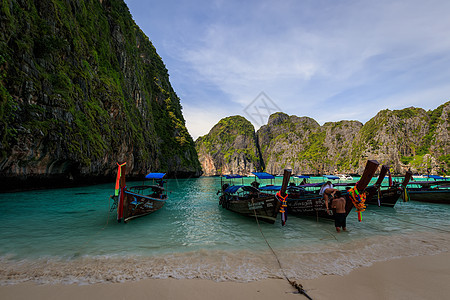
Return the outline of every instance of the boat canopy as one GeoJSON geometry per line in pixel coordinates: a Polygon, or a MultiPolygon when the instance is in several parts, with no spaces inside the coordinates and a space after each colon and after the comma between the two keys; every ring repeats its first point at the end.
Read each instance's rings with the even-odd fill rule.
{"type": "Polygon", "coordinates": [[[424,187],[437,186],[441,186],[445,187],[450,186],[450,182],[448,181],[413,181],[408,183],[408,187],[409,186],[419,185],[424,187]]]}
{"type": "Polygon", "coordinates": [[[333,183],[334,186],[353,186],[356,184],[352,182],[347,182],[347,183],[345,182],[341,182],[343,183],[333,183]]]}
{"type": "Polygon", "coordinates": [[[251,186],[243,185],[231,185],[222,192],[232,194],[237,192],[241,187],[242,189],[243,190],[249,192],[257,192],[259,191],[255,188],[251,186]]]}
{"type": "Polygon", "coordinates": [[[146,175],[145,178],[150,179],[161,179],[167,174],[165,173],[150,173],[146,175]]]}
{"type": "Polygon", "coordinates": [[[288,192],[291,193],[297,193],[306,192],[306,189],[302,186],[303,187],[295,186],[288,186],[287,189],[288,192]]]}
{"type": "Polygon", "coordinates": [[[333,180],[340,179],[338,176],[330,175],[323,175],[324,178],[325,176],[325,178],[333,180]]]}
{"type": "Polygon", "coordinates": [[[242,178],[243,177],[242,175],[234,174],[227,174],[229,175],[224,175],[226,179],[242,178]]]}
{"type": "Polygon", "coordinates": [[[310,178],[310,176],[306,175],[299,175],[295,176],[295,177],[303,179],[304,178],[310,178]]]}
{"type": "Polygon", "coordinates": [[[447,179],[441,176],[435,175],[429,175],[426,177],[431,178],[435,180],[439,180],[437,179],[441,180],[443,180],[447,179]]]}
{"type": "Polygon", "coordinates": [[[270,185],[268,186],[259,187],[260,190],[271,191],[277,191],[281,190],[281,186],[270,185]]]}
{"type": "Polygon", "coordinates": [[[240,188],[244,186],[242,185],[234,185],[230,186],[224,190],[224,193],[234,193],[240,188]]]}
{"type": "Polygon", "coordinates": [[[275,176],[265,172],[252,172],[252,174],[253,174],[259,178],[260,179],[274,179],[275,177],[275,176]]]}
{"type": "Polygon", "coordinates": [[[309,183],[301,185],[298,186],[305,187],[320,187],[326,183],[324,182],[320,182],[318,183],[309,183]]]}

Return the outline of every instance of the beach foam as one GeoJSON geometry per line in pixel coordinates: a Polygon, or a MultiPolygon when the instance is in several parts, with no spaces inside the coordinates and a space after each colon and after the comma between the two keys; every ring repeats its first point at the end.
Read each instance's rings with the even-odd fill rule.
{"type": "Polygon", "coordinates": [[[372,236],[367,238],[343,242],[331,241],[325,243],[291,248],[274,248],[283,268],[282,272],[279,267],[276,259],[270,250],[257,251],[249,250],[224,251],[218,250],[202,250],[193,252],[168,254],[159,256],[88,256],[68,258],[58,258],[52,257],[17,260],[11,257],[5,256],[0,259],[0,284],[5,285],[30,281],[42,284],[53,284],[57,283],[70,284],[89,284],[107,282],[121,282],[134,281],[149,278],[166,279],[164,278],[192,279],[197,278],[218,281],[229,281],[244,282],[274,278],[284,278],[283,272],[290,278],[299,280],[315,278],[327,274],[343,275],[358,267],[370,265],[374,262],[409,256],[432,255],[444,252],[450,252],[450,234],[444,233],[419,232],[390,236],[372,236]]]}

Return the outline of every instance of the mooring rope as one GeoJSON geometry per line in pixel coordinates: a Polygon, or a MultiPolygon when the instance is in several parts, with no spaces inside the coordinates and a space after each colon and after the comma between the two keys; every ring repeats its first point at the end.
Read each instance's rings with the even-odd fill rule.
{"type": "Polygon", "coordinates": [[[330,231],[326,229],[322,229],[327,232],[332,236],[333,236],[333,238],[337,241],[338,241],[337,237],[330,231]]]}
{"type": "Polygon", "coordinates": [[[279,267],[283,274],[286,280],[301,294],[302,294],[310,300],[312,300],[312,299],[306,292],[303,288],[302,284],[298,283],[295,281],[290,280],[288,276],[286,274],[276,253],[266,238],[261,228],[257,214],[255,208],[253,198],[251,198],[253,210],[257,225],[260,232],[267,245],[275,257],[278,263],[279,267]]]}

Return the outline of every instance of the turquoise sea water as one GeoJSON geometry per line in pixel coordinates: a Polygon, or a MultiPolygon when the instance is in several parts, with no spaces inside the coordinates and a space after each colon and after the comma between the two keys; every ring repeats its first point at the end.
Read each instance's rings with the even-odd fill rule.
{"type": "MultiPolygon", "coordinates": [[[[164,207],[153,214],[133,220],[126,224],[117,224],[115,212],[109,212],[109,195],[113,194],[114,183],[87,187],[0,194],[0,211],[3,218],[0,224],[0,284],[12,284],[25,281],[32,281],[40,283],[72,283],[87,284],[101,282],[117,282],[147,278],[202,278],[216,280],[246,281],[284,277],[276,259],[264,240],[262,233],[275,251],[280,261],[284,272],[291,278],[297,280],[316,277],[325,274],[345,274],[357,267],[397,257],[431,254],[450,251],[450,206],[415,202],[400,202],[393,208],[370,206],[363,214],[363,221],[358,223],[356,214],[353,210],[347,219],[349,232],[336,233],[332,222],[288,216],[287,224],[283,227],[279,221],[272,225],[262,222],[258,225],[254,219],[241,216],[221,208],[216,193],[220,186],[220,178],[205,177],[196,179],[168,179],[169,198],[164,207]]],[[[254,179],[247,178],[246,184],[254,179]]]]}

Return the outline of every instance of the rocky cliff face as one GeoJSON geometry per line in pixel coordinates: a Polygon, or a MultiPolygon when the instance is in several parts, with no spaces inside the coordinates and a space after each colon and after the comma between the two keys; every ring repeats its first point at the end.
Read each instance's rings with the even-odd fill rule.
{"type": "Polygon", "coordinates": [[[2,2],[0,13],[0,162],[0,180],[3,184],[26,183],[49,184],[62,182],[90,181],[100,179],[110,180],[115,172],[115,162],[127,161],[129,175],[139,177],[150,171],[162,171],[174,176],[199,176],[201,171],[193,141],[186,129],[181,110],[180,100],[170,85],[167,69],[150,41],[134,22],[123,0],[79,1],[47,0],[43,1],[7,0],[2,2]]]}
{"type": "Polygon", "coordinates": [[[196,148],[199,155],[199,159],[203,169],[204,175],[209,176],[224,174],[247,174],[261,169],[259,149],[257,147],[255,131],[253,125],[247,120],[240,116],[232,116],[220,120],[210,131],[207,135],[198,138],[196,142],[196,148]]]}
{"type": "Polygon", "coordinates": [[[450,164],[449,121],[450,102],[447,102],[436,109],[428,112],[420,108],[414,108],[414,107],[391,111],[387,110],[380,111],[377,115],[366,123],[355,139],[353,150],[353,160],[357,157],[370,157],[393,167],[395,172],[402,174],[409,169],[415,173],[426,173],[428,169],[435,174],[448,170],[450,164]]]}
{"type": "Polygon", "coordinates": [[[276,113],[270,116],[270,117],[267,125],[261,127],[257,133],[262,155],[267,172],[272,173],[279,173],[285,168],[291,168],[295,174],[318,174],[334,172],[338,165],[341,172],[355,173],[354,168],[351,167],[347,161],[352,149],[351,145],[354,137],[361,128],[362,124],[356,121],[343,121],[335,123],[327,123],[321,126],[313,119],[306,117],[289,116],[283,113],[276,113]]]}
{"type": "MultiPolygon", "coordinates": [[[[432,174],[441,174],[444,170],[449,172],[450,160],[449,130],[450,126],[449,116],[450,108],[450,101],[429,112],[419,108],[408,108],[401,110],[383,110],[365,124],[355,121],[328,122],[321,126],[313,119],[306,117],[289,116],[283,113],[276,113],[270,116],[268,124],[263,126],[257,131],[255,140],[258,144],[252,148],[252,139],[247,139],[247,148],[260,149],[261,155],[261,161],[251,166],[261,166],[266,171],[273,174],[281,173],[284,168],[291,168],[295,174],[329,174],[340,173],[361,174],[367,159],[376,159],[382,164],[390,165],[396,174],[403,174],[408,170],[418,173],[426,173],[429,169],[432,174]]],[[[219,139],[208,140],[209,146],[205,148],[203,138],[196,142],[203,168],[208,175],[235,173],[246,174],[249,169],[232,167],[230,163],[223,159],[234,139],[222,144],[219,139]],[[221,151],[215,151],[207,150],[216,147],[219,142],[221,151]],[[212,167],[221,165],[220,169],[212,167]]],[[[252,136],[249,130],[248,137],[252,136]]]]}

